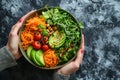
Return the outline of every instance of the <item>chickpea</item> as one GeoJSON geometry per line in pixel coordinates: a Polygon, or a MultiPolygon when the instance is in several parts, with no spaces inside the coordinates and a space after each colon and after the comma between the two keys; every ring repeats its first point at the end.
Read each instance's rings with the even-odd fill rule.
{"type": "Polygon", "coordinates": [[[53,30],[57,30],[57,26],[55,26],[54,25],[53,30]]]}
{"type": "Polygon", "coordinates": [[[48,24],[45,26],[49,27],[51,25],[48,24]]]}
{"type": "Polygon", "coordinates": [[[51,28],[49,25],[48,27],[49,31],[51,28]]]}
{"type": "Polygon", "coordinates": [[[52,27],[51,29],[50,27],[50,31],[53,31],[52,27]]]}

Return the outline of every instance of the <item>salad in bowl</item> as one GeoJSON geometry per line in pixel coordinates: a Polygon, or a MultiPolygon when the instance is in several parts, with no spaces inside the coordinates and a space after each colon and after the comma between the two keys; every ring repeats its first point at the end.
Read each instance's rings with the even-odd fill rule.
{"type": "Polygon", "coordinates": [[[82,32],[79,24],[75,18],[68,12],[60,8],[59,8],[53,7],[55,8],[42,8],[33,13],[27,18],[23,24],[22,28],[21,28],[19,33],[20,43],[19,47],[24,57],[33,65],[40,68],[45,69],[56,69],[61,67],[65,65],[74,59],[79,48],[79,46],[81,42],[81,38],[82,32]]]}

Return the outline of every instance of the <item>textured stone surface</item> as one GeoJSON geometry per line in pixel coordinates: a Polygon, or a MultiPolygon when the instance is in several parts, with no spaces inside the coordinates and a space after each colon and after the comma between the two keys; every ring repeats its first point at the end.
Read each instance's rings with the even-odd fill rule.
{"type": "MultiPolygon", "coordinates": [[[[29,11],[33,9],[38,9],[46,4],[47,4],[51,6],[59,6],[62,8],[67,10],[75,16],[78,21],[82,21],[83,22],[85,27],[83,31],[83,32],[85,36],[85,53],[84,57],[83,62],[79,70],[71,76],[70,80],[120,80],[120,0],[0,0],[0,47],[4,46],[6,44],[11,26],[16,23],[19,18],[29,11]]],[[[43,80],[52,80],[50,76],[51,76],[52,71],[47,72],[49,71],[40,70],[32,66],[28,63],[26,61],[23,57],[18,62],[18,66],[8,69],[0,73],[0,80],[41,80],[42,78],[46,78],[43,80]],[[4,76],[8,76],[9,78],[4,77],[4,76]],[[46,76],[42,76],[46,74],[48,78],[46,76]]]]}

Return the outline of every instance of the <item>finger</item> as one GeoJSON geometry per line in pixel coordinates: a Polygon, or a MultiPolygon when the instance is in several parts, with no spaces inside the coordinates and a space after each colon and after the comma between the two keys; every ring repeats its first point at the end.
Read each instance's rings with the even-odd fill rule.
{"type": "Polygon", "coordinates": [[[33,10],[29,12],[25,15],[18,21],[19,23],[27,17],[32,13],[36,11],[37,10],[33,10]],[[22,20],[21,21],[21,19],[22,19],[22,20]]]}
{"type": "Polygon", "coordinates": [[[79,65],[83,62],[82,61],[84,53],[84,35],[82,35],[82,40],[81,47],[78,52],[77,55],[76,60],[75,58],[75,63],[79,65]]]}
{"type": "Polygon", "coordinates": [[[84,43],[85,45],[84,36],[82,33],[82,39],[80,48],[83,48],[84,50],[84,43]]]}
{"type": "Polygon", "coordinates": [[[23,23],[25,19],[26,18],[32,13],[36,11],[37,10],[33,10],[31,11],[25,15],[21,18],[20,19],[15,25],[14,25],[12,30],[14,34],[17,34],[19,30],[22,26],[23,23]]]}

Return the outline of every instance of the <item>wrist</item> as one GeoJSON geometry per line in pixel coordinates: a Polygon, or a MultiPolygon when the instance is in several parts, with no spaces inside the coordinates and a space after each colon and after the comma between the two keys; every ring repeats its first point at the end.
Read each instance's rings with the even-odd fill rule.
{"type": "Polygon", "coordinates": [[[6,49],[8,50],[15,60],[17,60],[16,55],[15,56],[13,51],[15,50],[13,50],[8,46],[10,45],[6,45],[6,49]]]}

